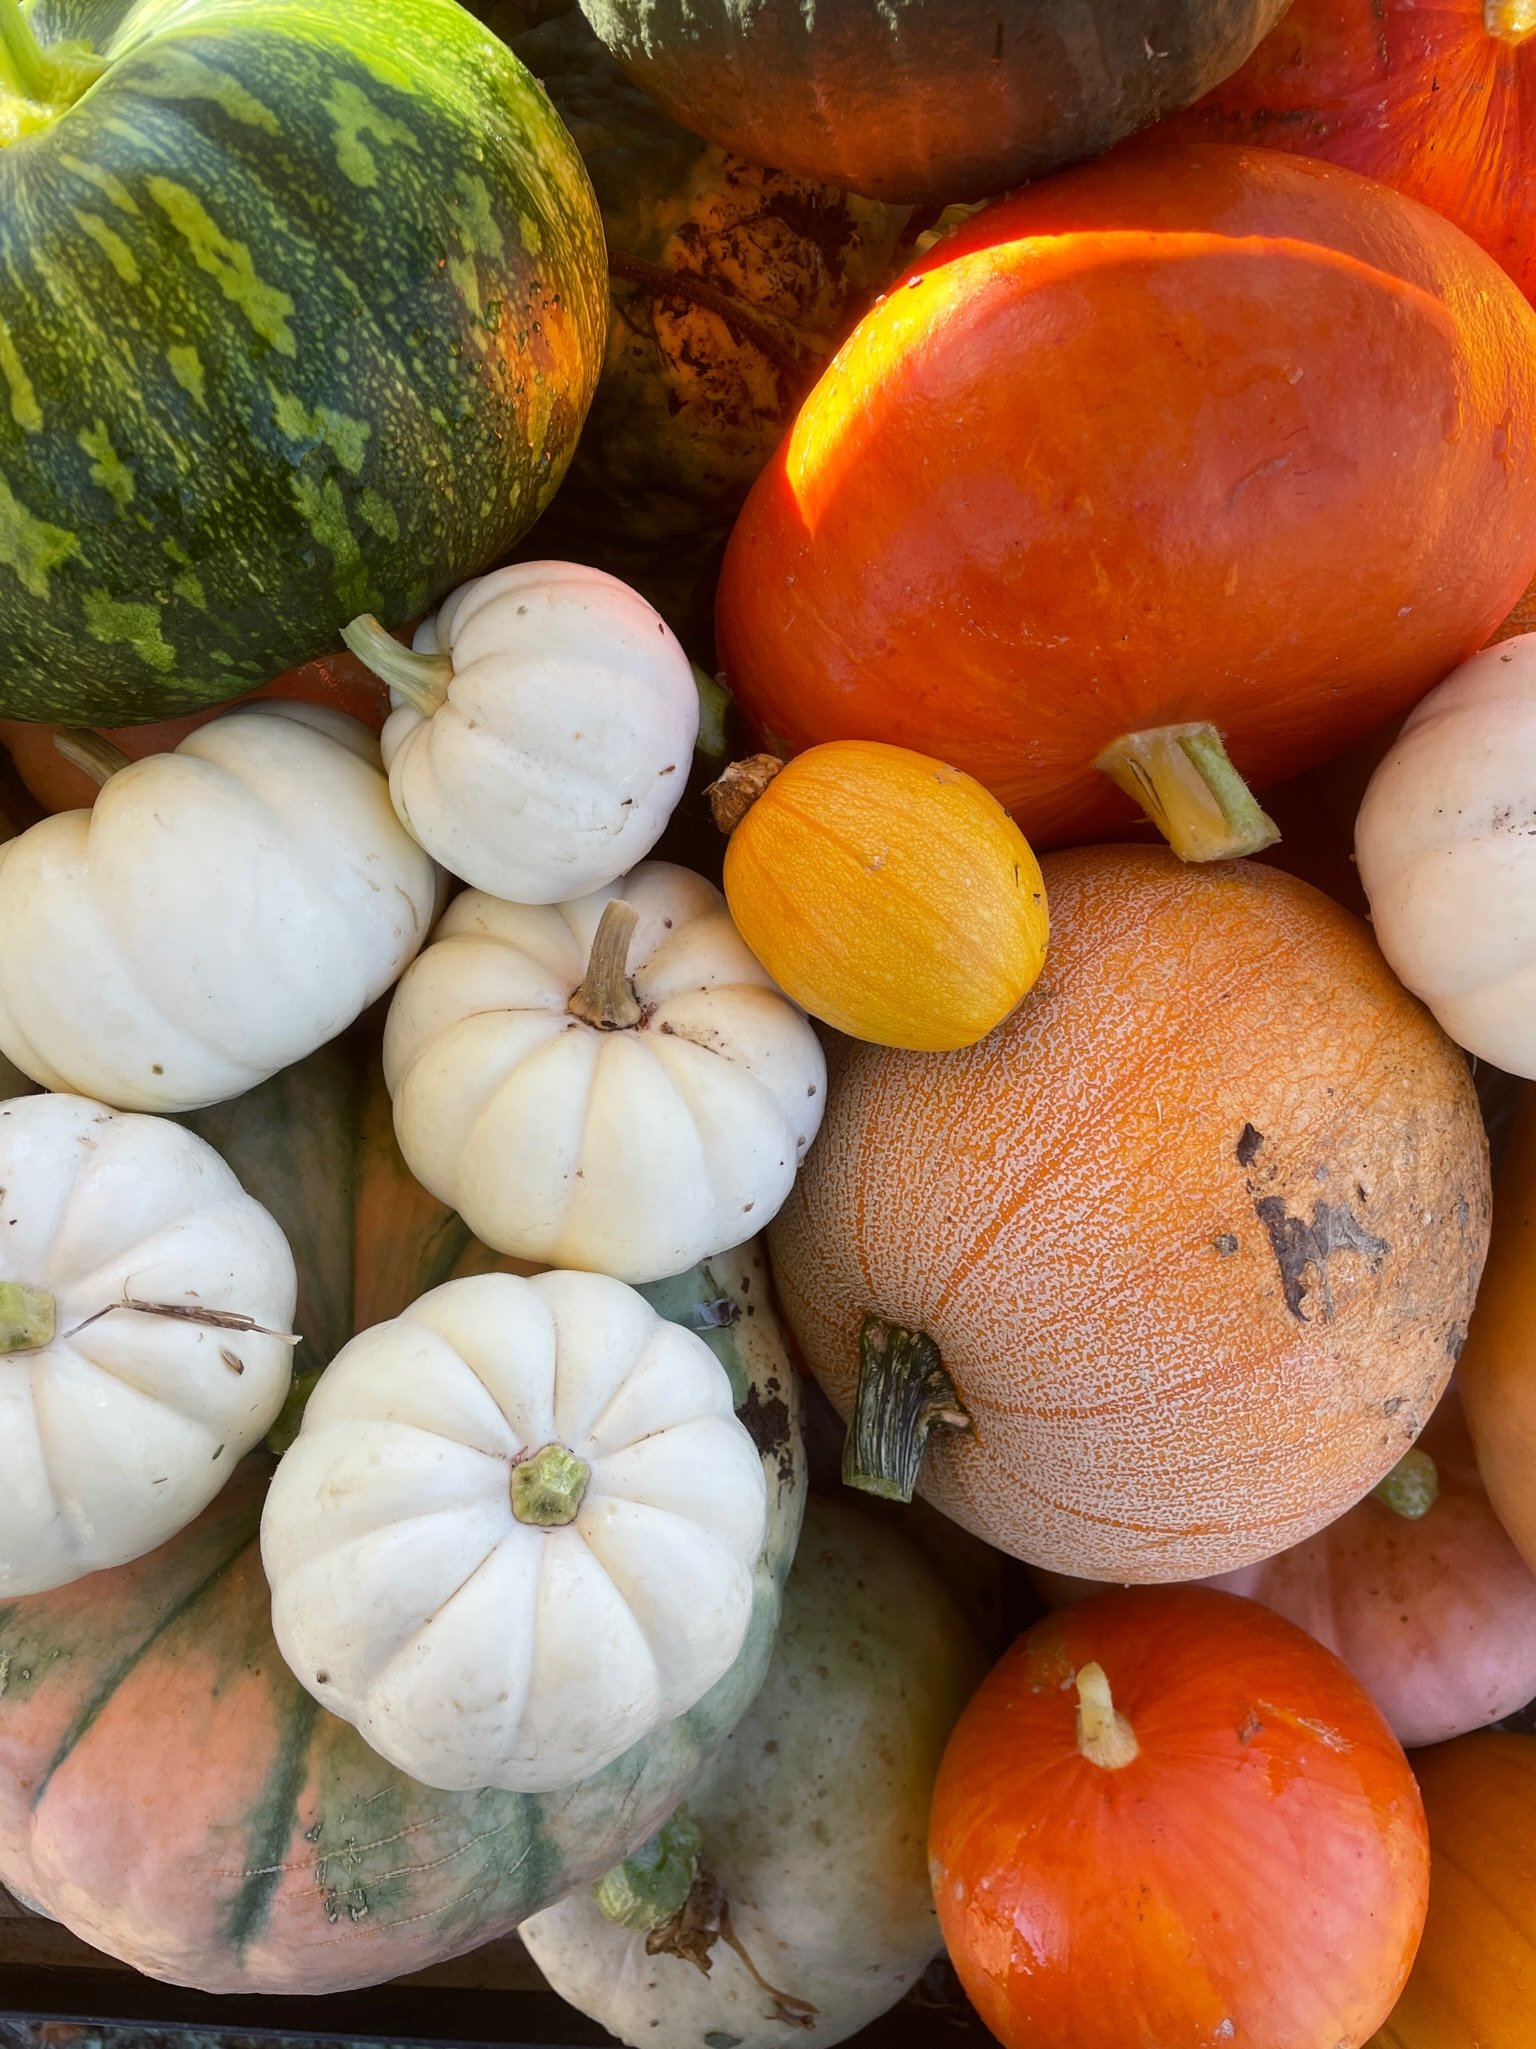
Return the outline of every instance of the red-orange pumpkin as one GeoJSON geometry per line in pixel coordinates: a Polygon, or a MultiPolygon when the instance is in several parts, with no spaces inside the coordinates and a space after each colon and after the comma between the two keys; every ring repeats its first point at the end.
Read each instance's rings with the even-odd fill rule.
{"type": "Polygon", "coordinates": [[[949,1952],[972,2001],[1007,2049],[1240,2049],[1357,2049],[1386,2015],[1406,1977],[1423,1927],[1429,1874],[1424,1812],[1407,1762],[1379,1713],[1341,1664],[1302,1632],[1261,1606],[1202,1588],[1106,1595],[1041,1623],[1017,1643],[982,1686],[952,1735],[936,1786],[929,1839],[936,1903],[949,1952]]]}
{"type": "MultiPolygon", "coordinates": [[[[1408,706],[1489,636],[1536,570],[1536,314],[1483,252],[1430,211],[1349,172],[1264,151],[1182,143],[1125,150],[988,207],[934,249],[868,314],[820,381],[744,509],[728,548],[717,605],[720,646],[732,689],[769,744],[782,754],[837,737],[883,739],[949,760],[993,789],[1034,845],[1101,835],[1133,814],[1096,761],[1105,748],[1148,730],[1163,736],[1142,766],[1176,827],[1206,805],[1219,823],[1229,802],[1178,794],[1189,769],[1179,729],[1213,722],[1243,777],[1263,786],[1330,756],[1408,706]]],[[[1261,844],[1258,831],[1201,853],[1261,844]]]]}
{"type": "Polygon", "coordinates": [[[1530,41],[1536,15],[1520,0],[1362,0],[1296,0],[1245,65],[1186,114],[1173,117],[1157,132],[1271,147],[1323,159],[1372,175],[1445,215],[1488,251],[1528,294],[1536,299],[1536,41],[1530,41]]]}

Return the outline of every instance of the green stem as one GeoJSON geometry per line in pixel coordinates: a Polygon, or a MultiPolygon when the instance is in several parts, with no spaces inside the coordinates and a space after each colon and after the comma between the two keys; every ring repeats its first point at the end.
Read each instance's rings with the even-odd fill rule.
{"type": "Polygon", "coordinates": [[[590,1467],[564,1446],[553,1442],[513,1466],[510,1483],[511,1508],[517,1520],[533,1527],[550,1528],[567,1526],[576,1519],[590,1480],[590,1467]]]}
{"type": "Polygon", "coordinates": [[[1076,1730],[1079,1751],[1086,1759],[1102,1769],[1119,1770],[1132,1763],[1139,1754],[1139,1744],[1130,1723],[1115,1708],[1106,1674],[1099,1664],[1092,1662],[1081,1667],[1076,1676],[1076,1686],[1079,1699],[1076,1730]]]}
{"type": "Polygon", "coordinates": [[[1280,840],[1279,830],[1258,804],[1228,757],[1219,732],[1206,722],[1156,728],[1119,737],[1098,755],[1095,765],[1140,805],[1182,861],[1195,862],[1228,859],[1259,852],[1280,840]]]}
{"type": "Polygon", "coordinates": [[[132,765],[131,757],[104,736],[88,729],[60,728],[53,736],[53,746],[60,755],[102,787],[118,773],[132,765]]]}
{"type": "Polygon", "coordinates": [[[886,1499],[911,1502],[929,1436],[936,1427],[969,1432],[973,1425],[944,1366],[937,1345],[928,1335],[893,1326],[872,1315],[866,1317],[860,1333],[860,1366],[856,1404],[844,1449],[842,1476],[847,1485],[886,1499]]]}
{"type": "Polygon", "coordinates": [[[1439,1495],[1438,1472],[1432,1456],[1419,1449],[1411,1449],[1372,1491],[1373,1495],[1396,1513],[1408,1520],[1418,1520],[1433,1506],[1439,1495]]]}
{"type": "Polygon", "coordinates": [[[455,674],[452,659],[446,655],[426,655],[404,647],[390,635],[373,615],[361,615],[342,629],[342,638],[349,649],[375,674],[425,718],[431,718],[446,700],[455,674]]]}
{"type": "Polygon", "coordinates": [[[56,1306],[54,1297],[46,1291],[20,1282],[0,1282],[0,1355],[38,1349],[50,1343],[54,1337],[56,1325],[56,1306]]]}
{"type": "Polygon", "coordinates": [[[699,1827],[680,1809],[642,1848],[598,1882],[593,1891],[598,1909],[611,1924],[645,1933],[673,1919],[683,1909],[697,1877],[703,1838],[699,1827]]]}
{"type": "Polygon", "coordinates": [[[0,86],[30,101],[43,102],[49,97],[51,82],[47,61],[29,21],[23,14],[18,0],[0,0],[0,86]]]}
{"type": "Polygon", "coordinates": [[[1486,32],[1491,36],[1513,46],[1518,46],[1536,34],[1536,0],[1484,0],[1483,18],[1486,32]]]}

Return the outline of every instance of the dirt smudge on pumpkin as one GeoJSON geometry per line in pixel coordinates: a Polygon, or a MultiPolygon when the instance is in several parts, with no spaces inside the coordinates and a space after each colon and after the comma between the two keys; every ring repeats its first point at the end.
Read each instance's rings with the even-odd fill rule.
{"type": "Polygon", "coordinates": [[[1281,1276],[1288,1311],[1299,1321],[1332,1322],[1337,1314],[1329,1262],[1342,1253],[1364,1257],[1371,1272],[1377,1271],[1392,1249],[1390,1244],[1366,1230],[1346,1203],[1314,1202],[1310,1220],[1290,1213],[1282,1197],[1268,1196],[1254,1199],[1254,1212],[1266,1230],[1281,1276]],[[1311,1291],[1322,1312],[1308,1317],[1304,1310],[1311,1291]],[[1315,1277],[1309,1291],[1309,1276],[1315,1277]]]}
{"type": "Polygon", "coordinates": [[[1246,1169],[1251,1166],[1265,1142],[1265,1134],[1257,1130],[1251,1122],[1246,1122],[1235,1146],[1235,1156],[1239,1164],[1246,1169]]]}
{"type": "Polygon", "coordinates": [[[766,1399],[755,1385],[749,1388],[748,1394],[737,1410],[738,1417],[747,1430],[763,1462],[776,1460],[781,1488],[792,1486],[795,1475],[795,1445],[789,1407],[775,1381],[769,1383],[766,1399]]]}

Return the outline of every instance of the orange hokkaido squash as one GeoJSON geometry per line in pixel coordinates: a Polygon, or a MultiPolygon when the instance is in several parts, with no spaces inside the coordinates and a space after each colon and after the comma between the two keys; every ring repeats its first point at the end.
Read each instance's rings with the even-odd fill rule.
{"type": "Polygon", "coordinates": [[[811,749],[785,765],[766,755],[733,765],[711,792],[718,823],[731,834],[724,861],[724,887],[734,921],[748,944],[785,992],[813,1016],[856,1039],[914,1050],[945,1050],[972,1044],[1005,1018],[1035,983],[1044,960],[1049,917],[1039,867],[1027,842],[997,801],[976,780],[930,757],[873,742],[843,741],[811,749]]]}
{"type": "Polygon", "coordinates": [[[1536,1736],[1481,1732],[1418,1754],[1413,1760],[1427,1816],[1431,1857],[1428,1914],[1417,1958],[1402,1996],[1371,2049],[1529,2049],[1536,2029],[1536,1736]]]}
{"type": "Polygon", "coordinates": [[[1333,1520],[1387,1472],[1424,1427],[1460,1351],[1488,1238],[1487,1148],[1465,1059],[1389,973],[1363,924],[1299,881],[1253,863],[1188,869],[1165,850],[1107,847],[1056,855],[1042,863],[1054,930],[1042,980],[1006,1024],[975,1048],[921,1055],[843,1043],[834,1056],[826,1122],[769,1237],[782,1304],[805,1359],[852,1428],[844,1472],[881,1492],[923,1494],[974,1533],[1028,1561],[1098,1579],[1174,1580],[1230,1570],[1281,1550],[1333,1520]]]}
{"type": "Polygon", "coordinates": [[[1536,313],[1487,255],[1431,211],[1348,171],[1264,150],[1184,142],[1130,147],[990,205],[928,251],[866,316],[824,374],[742,509],[722,566],[717,641],[730,686],[766,744],[782,755],[840,737],[878,739],[941,757],[987,784],[1037,848],[1105,835],[1134,814],[1115,782],[1135,787],[1175,845],[1195,858],[1256,850],[1270,829],[1220,754],[1257,789],[1325,760],[1408,706],[1483,643],[1536,571],[1536,313]]]}

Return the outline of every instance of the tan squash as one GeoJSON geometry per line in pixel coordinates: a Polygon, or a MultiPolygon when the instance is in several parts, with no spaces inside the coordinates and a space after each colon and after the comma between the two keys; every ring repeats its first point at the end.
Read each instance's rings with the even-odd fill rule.
{"type": "Polygon", "coordinates": [[[1333,1520],[1392,1467],[1426,1422],[1460,1351],[1488,1238],[1487,1150],[1465,1059],[1389,974],[1363,924],[1300,881],[1252,863],[1188,869],[1163,850],[1108,847],[1055,855],[1043,864],[1054,935],[1043,978],[1006,1024],[975,1048],[919,1055],[844,1043],[834,1062],[825,1127],[770,1238],[782,1302],[805,1357],[846,1418],[866,1384],[844,1472],[879,1491],[910,1494],[931,1426],[922,1492],[963,1526],[1028,1561],[1095,1578],[1151,1582],[1227,1571],[1281,1550],[1333,1520]]]}
{"type": "Polygon", "coordinates": [[[1494,1510],[1529,1567],[1536,1572],[1536,1082],[1523,1086],[1496,1185],[1492,1242],[1458,1382],[1482,1477],[1494,1510]]]}

